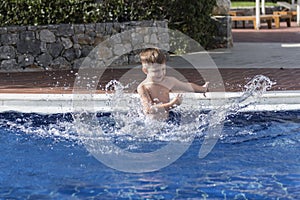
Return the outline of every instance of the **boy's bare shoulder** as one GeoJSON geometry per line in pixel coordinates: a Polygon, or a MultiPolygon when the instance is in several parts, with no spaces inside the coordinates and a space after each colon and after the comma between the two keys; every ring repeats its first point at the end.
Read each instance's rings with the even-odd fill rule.
{"type": "Polygon", "coordinates": [[[169,84],[173,84],[177,82],[179,80],[174,77],[170,76],[166,76],[164,80],[165,83],[169,84]]]}
{"type": "Polygon", "coordinates": [[[170,81],[178,80],[174,77],[172,76],[167,76],[166,75],[165,80],[170,81]]]}
{"type": "Polygon", "coordinates": [[[144,87],[145,83],[145,81],[141,82],[137,87],[137,91],[141,91],[145,89],[144,87]]]}

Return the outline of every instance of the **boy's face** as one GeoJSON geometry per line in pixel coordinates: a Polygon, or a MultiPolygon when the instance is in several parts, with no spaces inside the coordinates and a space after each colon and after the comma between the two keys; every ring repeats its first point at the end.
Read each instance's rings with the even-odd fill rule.
{"type": "Polygon", "coordinates": [[[164,64],[152,64],[154,65],[149,65],[145,68],[143,68],[143,71],[147,74],[147,78],[154,82],[161,82],[164,78],[166,74],[166,65],[164,64]]]}

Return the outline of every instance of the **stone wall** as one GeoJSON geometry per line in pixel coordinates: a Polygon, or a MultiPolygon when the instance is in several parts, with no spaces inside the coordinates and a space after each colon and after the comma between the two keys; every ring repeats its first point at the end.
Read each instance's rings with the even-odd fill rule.
{"type": "MultiPolygon", "coordinates": [[[[142,21],[138,22],[114,23],[77,24],[79,25],[66,24],[39,26],[24,26],[0,27],[0,71],[27,71],[50,70],[75,69],[80,67],[81,63],[94,47],[100,43],[113,35],[135,27],[158,27],[167,28],[167,22],[163,21],[142,21]]],[[[136,60],[130,59],[132,55],[128,54],[122,56],[117,62],[121,65],[131,64],[131,62],[136,62],[136,60]]]]}
{"type": "Polygon", "coordinates": [[[222,15],[228,15],[228,13],[230,10],[231,5],[231,1],[229,0],[216,0],[216,5],[213,10],[212,14],[215,15],[219,16],[222,15]]]}
{"type": "MultiPolygon", "coordinates": [[[[0,71],[10,72],[17,71],[36,71],[53,70],[78,69],[81,65],[83,61],[95,46],[117,34],[136,27],[155,27],[168,28],[167,21],[140,21],[139,22],[111,23],[79,24],[68,24],[37,26],[22,26],[0,27],[0,71]]],[[[212,44],[212,48],[229,47],[232,41],[231,34],[231,23],[226,16],[214,16],[212,21],[216,23],[217,33],[214,43],[212,44]]],[[[120,54],[124,49],[120,48],[113,48],[116,52],[112,52],[112,55],[119,55],[112,65],[122,65],[135,64],[139,62],[139,57],[136,51],[125,54],[120,54]]],[[[135,39],[139,38],[138,34],[135,39]]],[[[148,38],[144,36],[144,40],[148,38]]],[[[149,38],[150,42],[153,39],[149,38]]],[[[159,43],[162,41],[156,41],[159,43]]]]}
{"type": "Polygon", "coordinates": [[[220,16],[213,16],[212,19],[213,23],[215,23],[216,29],[216,34],[214,38],[214,44],[212,44],[212,47],[215,48],[229,48],[233,46],[232,30],[232,24],[231,17],[227,15],[226,16],[222,16],[218,15],[220,16]]]}
{"type": "Polygon", "coordinates": [[[214,8],[212,13],[213,15],[212,20],[213,18],[213,22],[217,28],[216,30],[215,43],[214,47],[217,48],[228,48],[233,46],[232,31],[231,32],[232,26],[232,22],[230,16],[228,16],[228,14],[230,10],[231,5],[231,1],[229,0],[216,0],[216,5],[214,8]]]}

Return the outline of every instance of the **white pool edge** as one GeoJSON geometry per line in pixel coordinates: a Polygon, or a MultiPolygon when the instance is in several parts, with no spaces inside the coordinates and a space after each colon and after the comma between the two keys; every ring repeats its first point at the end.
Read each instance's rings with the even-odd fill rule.
{"type": "MultiPolygon", "coordinates": [[[[0,93],[0,112],[8,112],[10,111],[26,113],[39,113],[43,114],[66,113],[82,110],[101,112],[110,112],[113,110],[107,104],[109,97],[107,94],[96,94],[91,97],[91,95],[67,94],[30,94],[0,93]],[[89,99],[87,104],[87,99],[89,99]]],[[[295,90],[293,91],[271,91],[267,92],[258,99],[257,98],[255,104],[247,106],[247,107],[240,110],[240,112],[257,111],[270,111],[293,110],[300,110],[300,90],[295,90]]],[[[243,94],[240,92],[208,92],[204,98],[203,94],[184,93],[184,100],[182,106],[186,109],[202,109],[207,110],[212,109],[222,104],[225,104],[228,100],[240,97],[243,94]]],[[[134,97],[138,98],[137,94],[126,94],[134,97]]],[[[126,110],[126,106],[117,109],[126,110]]],[[[252,101],[251,98],[247,100],[252,101]]]]}

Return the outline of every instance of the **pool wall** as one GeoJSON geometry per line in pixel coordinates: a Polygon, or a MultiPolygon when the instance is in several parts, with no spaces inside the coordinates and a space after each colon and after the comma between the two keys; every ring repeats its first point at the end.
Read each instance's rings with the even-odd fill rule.
{"type": "MultiPolygon", "coordinates": [[[[0,96],[0,112],[14,111],[28,113],[34,112],[35,113],[49,114],[54,113],[67,113],[80,110],[103,112],[110,112],[115,110],[107,105],[110,96],[106,94],[96,94],[92,95],[88,94],[8,94],[2,93],[0,96]]],[[[239,104],[249,105],[239,111],[247,111],[258,111],[296,110],[300,109],[300,91],[270,91],[265,93],[260,97],[250,97],[239,104]]],[[[201,94],[185,93],[182,108],[189,110],[194,110],[196,105],[201,109],[207,110],[216,108],[220,106],[228,103],[234,99],[238,99],[244,93],[240,92],[208,92],[205,97],[201,94]]],[[[125,100],[127,96],[138,98],[138,94],[125,94],[125,100]]],[[[129,109],[121,105],[117,108],[113,108],[124,111],[129,109]]],[[[170,94],[175,96],[175,93],[170,94]]]]}

